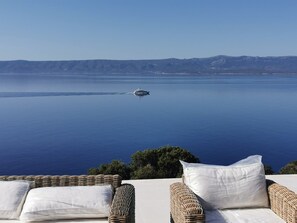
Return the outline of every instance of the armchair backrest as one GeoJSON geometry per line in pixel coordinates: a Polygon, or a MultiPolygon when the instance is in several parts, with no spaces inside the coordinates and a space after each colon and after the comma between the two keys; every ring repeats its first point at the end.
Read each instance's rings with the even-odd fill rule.
{"type": "Polygon", "coordinates": [[[0,181],[24,180],[33,181],[35,183],[34,187],[40,187],[63,186],[89,186],[97,184],[110,184],[115,188],[119,187],[121,185],[122,179],[119,175],[106,175],[100,174],[98,175],[34,175],[36,176],[32,175],[24,176],[26,175],[16,176],[0,176],[0,181]]]}

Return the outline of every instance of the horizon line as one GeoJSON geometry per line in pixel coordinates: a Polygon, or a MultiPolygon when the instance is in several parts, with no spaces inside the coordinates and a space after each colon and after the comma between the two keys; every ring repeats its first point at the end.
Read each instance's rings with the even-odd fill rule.
{"type": "Polygon", "coordinates": [[[254,56],[242,55],[238,56],[220,55],[215,55],[217,56],[201,57],[182,58],[174,57],[163,58],[153,59],[104,59],[100,58],[92,59],[55,59],[41,60],[21,59],[1,60],[0,61],[1,62],[13,62],[17,61],[34,62],[45,62],[68,61],[95,61],[99,60],[104,61],[145,61],[164,60],[168,60],[172,59],[177,60],[185,60],[202,59],[206,59],[218,57],[228,57],[233,58],[246,57],[261,58],[265,58],[290,57],[297,57],[297,55],[277,56],[254,56]]]}

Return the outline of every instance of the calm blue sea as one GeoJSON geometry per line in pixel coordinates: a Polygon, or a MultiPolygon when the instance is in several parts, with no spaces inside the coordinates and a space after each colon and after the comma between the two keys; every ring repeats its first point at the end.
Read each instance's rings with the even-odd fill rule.
{"type": "Polygon", "coordinates": [[[0,175],[11,174],[85,174],[89,168],[118,159],[126,162],[130,162],[130,155],[140,150],[168,145],[180,146],[195,154],[203,163],[230,164],[251,154],[262,154],[264,163],[271,165],[276,172],[287,163],[297,159],[297,77],[280,77],[276,76],[252,77],[231,76],[227,77],[132,77],[45,77],[29,75],[8,75],[0,77],[0,175]],[[152,95],[142,97],[134,96],[131,92],[138,87],[150,90],[152,95]]]}

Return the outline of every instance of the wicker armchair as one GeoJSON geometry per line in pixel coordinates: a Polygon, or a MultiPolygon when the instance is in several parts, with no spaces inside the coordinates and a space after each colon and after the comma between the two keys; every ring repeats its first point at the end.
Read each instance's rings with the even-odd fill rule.
{"type": "MultiPolygon", "coordinates": [[[[175,183],[170,186],[170,211],[171,223],[193,223],[204,222],[205,218],[204,212],[203,208],[199,202],[196,195],[183,183],[175,183]]],[[[274,212],[288,223],[297,223],[297,195],[293,192],[287,188],[276,183],[270,180],[266,180],[267,184],[268,195],[270,203],[270,207],[272,210],[274,212]]]]}
{"type": "Polygon", "coordinates": [[[135,223],[135,190],[133,185],[127,184],[122,184],[122,178],[118,175],[90,175],[70,176],[66,175],[60,176],[44,176],[41,175],[37,176],[0,176],[0,181],[23,180],[35,181],[35,187],[40,187],[63,186],[86,186],[98,184],[111,184],[115,188],[115,192],[111,208],[110,217],[109,215],[108,221],[111,223],[135,223]]]}

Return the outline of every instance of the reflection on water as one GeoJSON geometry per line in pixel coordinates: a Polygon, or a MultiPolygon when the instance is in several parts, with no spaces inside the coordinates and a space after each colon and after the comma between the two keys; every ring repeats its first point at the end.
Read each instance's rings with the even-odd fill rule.
{"type": "Polygon", "coordinates": [[[228,164],[252,154],[262,154],[265,163],[269,164],[276,170],[290,161],[297,159],[297,77],[291,77],[168,77],[71,77],[13,76],[0,76],[0,175],[7,174],[85,174],[88,168],[117,159],[130,162],[130,155],[136,151],[170,144],[188,149],[205,163],[228,164]],[[153,93],[147,97],[137,98],[131,92],[140,87],[148,90],[153,93]]]}
{"type": "Polygon", "coordinates": [[[13,97],[49,97],[56,96],[82,96],[101,95],[117,95],[132,94],[132,92],[0,92],[0,98],[13,97]]]}

